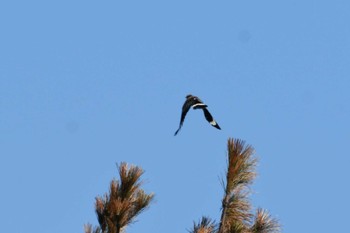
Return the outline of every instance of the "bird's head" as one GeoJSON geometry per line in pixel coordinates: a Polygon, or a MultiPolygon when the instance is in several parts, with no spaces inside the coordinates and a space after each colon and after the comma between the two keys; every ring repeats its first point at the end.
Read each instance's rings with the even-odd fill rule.
{"type": "Polygon", "coordinates": [[[190,94],[189,93],[186,97],[186,99],[191,98],[193,96],[190,94]]]}

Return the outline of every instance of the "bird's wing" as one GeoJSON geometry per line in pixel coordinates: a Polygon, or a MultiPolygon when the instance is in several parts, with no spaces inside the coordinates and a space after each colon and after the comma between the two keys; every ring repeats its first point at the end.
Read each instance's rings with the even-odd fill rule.
{"type": "Polygon", "coordinates": [[[180,122],[178,130],[176,131],[174,135],[178,135],[177,134],[181,128],[185,119],[187,113],[191,107],[192,106],[198,103],[203,103],[196,97],[190,97],[192,98],[188,98],[183,105],[182,110],[180,122]]]}
{"type": "Polygon", "coordinates": [[[207,109],[208,108],[203,108],[204,115],[207,121],[214,127],[218,129],[221,129],[217,122],[215,121],[210,113],[207,109]]]}

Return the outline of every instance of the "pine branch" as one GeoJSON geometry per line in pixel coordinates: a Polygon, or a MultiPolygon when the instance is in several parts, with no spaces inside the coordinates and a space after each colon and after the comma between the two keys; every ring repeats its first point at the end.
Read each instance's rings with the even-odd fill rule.
{"type": "Polygon", "coordinates": [[[85,233],[101,233],[101,229],[99,227],[95,227],[94,230],[91,224],[86,224],[85,223],[84,228],[85,233]]]}
{"type": "Polygon", "coordinates": [[[250,229],[251,233],[278,233],[282,230],[279,228],[281,228],[277,220],[271,217],[267,211],[260,208],[258,208],[256,213],[254,223],[250,229]]]}
{"type": "MultiPolygon", "coordinates": [[[[102,197],[96,197],[95,208],[101,232],[93,232],[96,233],[119,233],[128,225],[134,222],[135,218],[147,208],[154,198],[154,194],[146,194],[140,187],[142,183],[140,180],[141,175],[143,174],[143,170],[139,167],[131,165],[129,166],[125,163],[121,163],[118,168],[120,180],[112,180],[110,185],[109,192],[102,197]]],[[[92,233],[90,225],[90,232],[86,233],[92,233]]]]}
{"type": "Polygon", "coordinates": [[[207,217],[202,217],[200,223],[194,223],[193,228],[191,231],[188,232],[192,233],[214,233],[216,229],[216,225],[214,221],[207,217]]]}
{"type": "Polygon", "coordinates": [[[226,177],[226,181],[225,194],[222,203],[222,211],[218,233],[237,232],[243,232],[248,226],[252,215],[250,213],[250,204],[248,198],[248,187],[252,182],[256,175],[255,168],[257,161],[256,159],[252,157],[254,150],[250,145],[245,146],[245,142],[238,139],[230,139],[228,141],[228,165],[226,177]],[[240,229],[243,231],[236,231],[233,229],[240,229]]]}

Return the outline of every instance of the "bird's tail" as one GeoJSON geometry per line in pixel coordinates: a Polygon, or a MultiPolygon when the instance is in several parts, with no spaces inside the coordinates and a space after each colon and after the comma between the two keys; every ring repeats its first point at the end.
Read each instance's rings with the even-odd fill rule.
{"type": "Polygon", "coordinates": [[[218,124],[214,119],[212,122],[210,122],[211,125],[216,128],[220,130],[221,130],[220,126],[218,124]]]}

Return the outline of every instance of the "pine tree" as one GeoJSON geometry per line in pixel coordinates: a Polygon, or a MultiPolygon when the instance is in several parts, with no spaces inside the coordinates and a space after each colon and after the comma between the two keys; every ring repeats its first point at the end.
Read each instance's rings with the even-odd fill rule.
{"type": "Polygon", "coordinates": [[[120,180],[112,180],[110,184],[110,189],[108,194],[106,194],[102,197],[96,197],[95,209],[100,226],[93,229],[91,224],[85,225],[85,233],[119,233],[123,231],[127,225],[131,224],[135,220],[136,216],[143,212],[149,205],[154,198],[154,194],[146,194],[140,187],[142,183],[140,180],[141,175],[143,174],[143,170],[139,167],[133,165],[129,166],[123,161],[118,168],[120,180]]]}
{"type": "MultiPolygon", "coordinates": [[[[254,151],[253,147],[245,144],[243,140],[229,138],[227,146],[227,164],[226,179],[222,181],[224,192],[221,209],[221,215],[219,224],[207,217],[202,217],[199,223],[195,223],[189,233],[277,233],[281,231],[279,222],[275,219],[265,210],[258,208],[253,214],[249,199],[250,191],[250,186],[256,176],[255,167],[256,169],[257,159],[253,157],[254,151]]],[[[121,163],[118,167],[120,180],[113,180],[110,185],[109,193],[104,195],[104,197],[97,197],[96,200],[95,208],[100,226],[94,228],[89,224],[85,225],[85,233],[119,233],[123,231],[125,227],[134,221],[135,217],[147,208],[154,198],[154,194],[146,194],[140,187],[142,183],[140,180],[143,170],[139,167],[133,165],[129,166],[125,163],[121,163]]]]}
{"type": "Polygon", "coordinates": [[[255,169],[257,163],[257,159],[253,158],[254,150],[250,145],[245,146],[245,142],[239,139],[229,139],[227,147],[228,165],[226,175],[226,182],[223,181],[224,191],[224,196],[222,200],[222,208],[220,221],[217,228],[213,231],[214,226],[213,222],[206,217],[203,217],[201,224],[196,224],[191,232],[195,233],[275,233],[280,232],[280,226],[277,220],[271,217],[267,211],[260,208],[257,209],[255,215],[251,213],[251,206],[249,200],[250,189],[249,188],[256,176],[255,169]]]}

